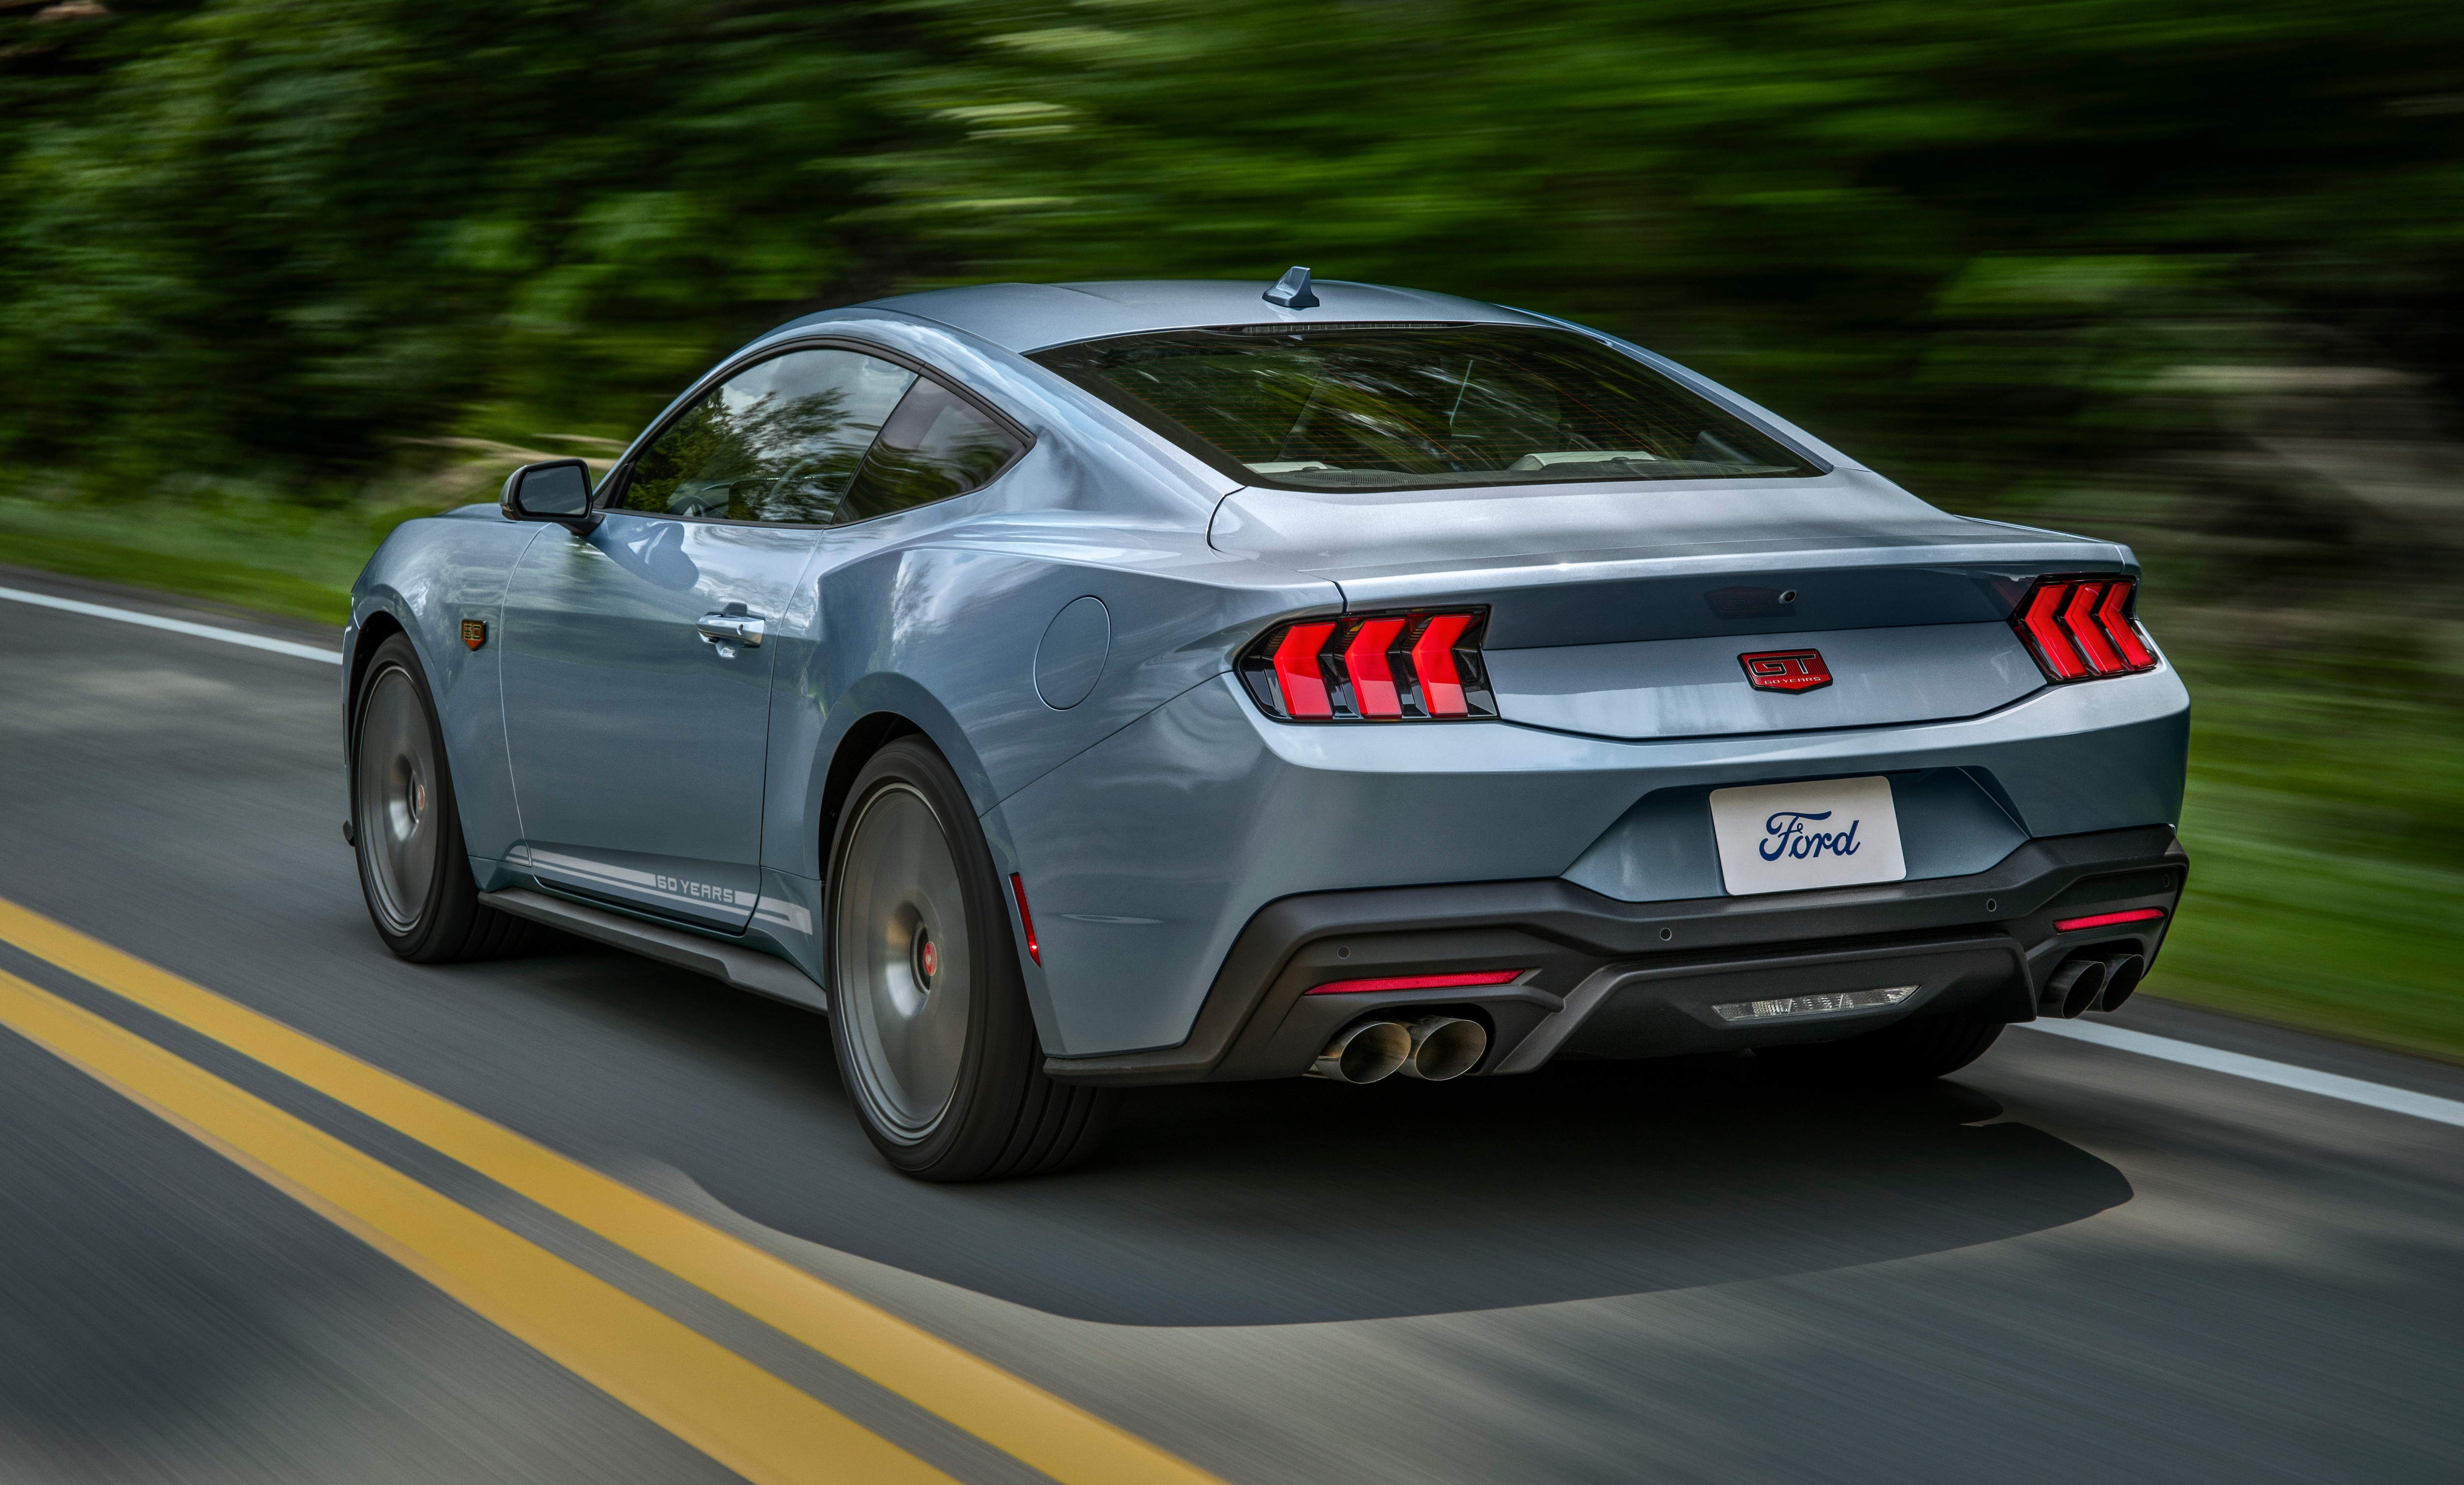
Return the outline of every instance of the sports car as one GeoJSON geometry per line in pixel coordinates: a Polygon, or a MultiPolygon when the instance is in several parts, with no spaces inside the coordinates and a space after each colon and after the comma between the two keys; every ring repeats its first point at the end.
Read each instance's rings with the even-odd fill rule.
{"type": "Polygon", "coordinates": [[[2135,613],[2140,566],[2121,544],[1944,513],[1787,420],[1639,345],[1545,314],[1292,271],[1275,282],[990,284],[887,298],[793,320],[728,356],[689,388],[597,478],[576,458],[527,464],[486,504],[399,526],[357,582],[344,664],[351,841],[377,934],[420,964],[504,953],[544,923],[824,1012],[854,1115],[896,1169],[943,1182],[1051,1172],[1090,1154],[1127,1086],[1314,1076],[1350,1084],[1527,1075],[1560,1060],[1748,1053],[1812,1079],[1929,1078],[1963,1067],[2011,1023],[2118,1008],[2154,959],[2181,893],[2187,690],[2135,613]]]}

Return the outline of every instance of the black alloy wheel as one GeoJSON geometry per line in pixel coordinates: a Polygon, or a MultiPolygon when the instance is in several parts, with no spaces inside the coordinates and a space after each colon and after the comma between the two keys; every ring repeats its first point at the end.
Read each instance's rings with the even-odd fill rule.
{"type": "Polygon", "coordinates": [[[860,771],[837,824],[828,875],[829,984],[832,1039],[845,1084],[868,1136],[889,1164],[910,1175],[940,1183],[1045,1174],[1084,1161],[1100,1144],[1119,1100],[1118,1091],[1063,1085],[1045,1076],[1001,878],[962,786],[942,757],[921,738],[888,743],[860,771]]]}
{"type": "Polygon", "coordinates": [[[397,633],[381,643],[360,679],[351,715],[350,743],[352,840],[368,914],[388,949],[413,963],[437,964],[498,956],[519,946],[528,937],[528,923],[482,904],[470,867],[438,719],[418,655],[407,636],[397,633]]]}

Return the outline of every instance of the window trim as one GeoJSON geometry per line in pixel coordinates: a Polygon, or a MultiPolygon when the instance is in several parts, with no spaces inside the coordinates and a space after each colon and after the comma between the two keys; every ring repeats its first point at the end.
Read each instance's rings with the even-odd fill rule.
{"type": "MultiPolygon", "coordinates": [[[[912,354],[850,336],[803,336],[765,345],[718,366],[692,384],[671,409],[636,438],[591,494],[592,511],[697,523],[822,532],[849,529],[982,493],[1007,476],[1039,443],[1033,432],[972,388],[912,354]],[[623,493],[640,454],[726,382],[758,365],[797,351],[842,348],[897,365],[916,376],[929,378],[982,413],[1018,441],[1021,452],[975,490],[853,521],[830,524],[760,521],[634,510],[609,504],[604,497],[623,493]]],[[[862,455],[868,458],[880,434],[878,430],[862,455]]],[[[906,400],[904,392],[891,413],[906,400]]]]}
{"type": "MultiPolygon", "coordinates": [[[[1039,358],[1051,352],[1184,331],[1258,332],[1271,327],[1261,323],[1191,325],[1125,332],[1038,347],[1025,357],[1073,388],[1138,424],[1243,487],[1309,495],[1335,495],[1554,488],[1560,485],[1636,483],[1653,485],[1729,484],[1751,480],[1822,478],[1837,473],[1837,467],[1744,408],[1715,386],[1695,386],[1608,337],[1585,327],[1555,320],[1540,325],[1490,321],[1398,321],[1395,329],[1509,328],[1571,334],[1639,366],[1750,428],[1797,457],[1811,473],[1806,476],[1704,476],[1658,480],[1609,479],[1505,481],[1488,485],[1457,483],[1363,486],[1348,488],[1272,482],[1169,414],[1143,403],[1100,377],[1083,378],[1046,364],[1039,358]]],[[[1273,324],[1272,329],[1381,329],[1383,323],[1344,321],[1340,325],[1273,324]]]]}

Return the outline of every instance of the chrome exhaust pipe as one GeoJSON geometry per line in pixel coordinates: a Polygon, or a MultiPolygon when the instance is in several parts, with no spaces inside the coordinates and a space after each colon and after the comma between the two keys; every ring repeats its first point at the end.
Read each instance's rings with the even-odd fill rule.
{"type": "Polygon", "coordinates": [[[2117,1010],[2134,992],[2145,971],[2145,956],[2134,953],[2125,953],[2107,960],[2105,983],[2096,1008],[2106,1013],[2117,1010]]]}
{"type": "Polygon", "coordinates": [[[1485,1053],[1488,1039],[1485,1027],[1477,1021],[1432,1014],[1417,1021],[1408,1028],[1409,1051],[1398,1071],[1407,1077],[1430,1081],[1445,1081],[1463,1075],[1479,1064],[1485,1053]]]}
{"type": "Polygon", "coordinates": [[[2081,957],[2067,961],[2056,970],[2040,994],[2039,1010],[2041,1014],[2067,1019],[2077,1018],[2097,1002],[2106,984],[2108,971],[2105,962],[2100,959],[2081,957]]]}
{"type": "Polygon", "coordinates": [[[1357,1023],[1335,1037],[1315,1061],[1308,1075],[1355,1084],[1375,1083],[1404,1067],[1415,1047],[1411,1031],[1400,1022],[1370,1020],[1357,1023]]]}

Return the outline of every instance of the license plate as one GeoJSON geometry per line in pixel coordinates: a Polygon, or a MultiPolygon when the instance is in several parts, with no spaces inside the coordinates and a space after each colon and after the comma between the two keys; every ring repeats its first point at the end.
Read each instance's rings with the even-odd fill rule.
{"type": "Polygon", "coordinates": [[[1718,853],[1728,894],[1746,895],[1899,880],[1906,875],[1889,779],[1870,777],[1716,789],[1709,796],[1718,853]]]}

